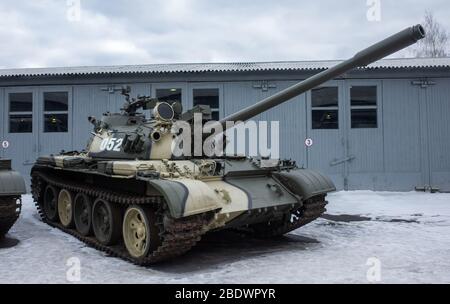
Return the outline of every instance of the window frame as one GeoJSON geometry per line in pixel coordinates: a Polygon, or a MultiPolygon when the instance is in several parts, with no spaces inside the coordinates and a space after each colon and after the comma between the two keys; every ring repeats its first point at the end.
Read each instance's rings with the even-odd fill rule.
{"type": "Polygon", "coordinates": [[[374,83],[368,84],[353,84],[349,85],[349,121],[349,125],[350,129],[354,130],[363,129],[379,129],[380,127],[379,119],[380,113],[379,114],[380,100],[380,89],[379,85],[374,83]],[[375,92],[376,96],[375,105],[368,105],[364,106],[360,105],[354,106],[352,104],[352,87],[371,87],[375,88],[375,92]],[[373,127],[353,127],[353,110],[373,110],[376,114],[376,125],[373,127]]]}
{"type": "Polygon", "coordinates": [[[183,82],[170,82],[168,83],[152,83],[151,86],[151,96],[155,98],[156,98],[156,94],[157,90],[162,89],[170,89],[174,88],[181,89],[181,101],[184,109],[188,106],[187,101],[188,100],[187,95],[186,95],[188,91],[187,88],[187,84],[183,82]]]}
{"type": "Polygon", "coordinates": [[[40,96],[42,101],[42,110],[41,114],[42,120],[42,133],[49,134],[65,134],[70,132],[70,101],[71,95],[69,90],[63,89],[53,88],[55,89],[49,88],[51,89],[44,89],[40,92],[40,96]],[[67,110],[65,111],[46,111],[45,106],[45,94],[47,93],[66,93],[67,95],[67,110]],[[67,115],[67,131],[62,132],[56,131],[57,132],[50,131],[46,131],[46,118],[45,120],[46,115],[67,115]]]}
{"type": "Polygon", "coordinates": [[[195,105],[195,90],[217,90],[218,106],[219,107],[210,107],[211,111],[211,116],[214,120],[213,113],[218,113],[218,119],[220,120],[222,114],[221,111],[221,91],[219,87],[195,87],[193,88],[192,89],[192,103],[194,107],[195,105]]]}
{"type": "MultiPolygon", "coordinates": [[[[155,95],[154,95],[159,101],[158,92],[160,90],[178,90],[180,91],[179,95],[180,93],[180,100],[178,101],[182,102],[183,98],[183,88],[175,86],[167,88],[159,88],[161,87],[155,88],[155,95]]],[[[165,102],[164,100],[163,102],[165,102]]]]}
{"type": "Polygon", "coordinates": [[[35,114],[34,112],[35,102],[35,97],[36,97],[33,89],[25,89],[23,90],[17,90],[7,91],[5,95],[6,98],[7,108],[8,109],[6,114],[7,116],[7,133],[10,134],[33,134],[35,126],[34,125],[34,118],[35,114]],[[12,112],[11,109],[11,95],[13,94],[30,94],[31,96],[31,111],[20,111],[12,112]],[[31,130],[28,132],[12,132],[11,129],[11,116],[15,116],[13,115],[30,115],[31,117],[31,130]]]}
{"type": "Polygon", "coordinates": [[[310,93],[310,112],[311,122],[310,129],[315,131],[318,130],[338,130],[341,128],[340,117],[340,113],[341,111],[340,106],[341,102],[341,98],[339,90],[340,90],[340,86],[336,84],[336,85],[331,84],[329,85],[324,85],[310,90],[309,95],[310,93]],[[314,107],[313,104],[313,91],[318,89],[322,89],[325,88],[333,88],[337,89],[337,106],[318,107],[314,107]],[[314,128],[314,123],[313,119],[314,115],[313,116],[314,111],[337,111],[337,127],[335,128],[314,128]]]}
{"type": "Polygon", "coordinates": [[[190,83],[188,89],[189,96],[189,101],[188,108],[190,109],[194,107],[194,89],[216,89],[218,90],[219,102],[219,107],[217,108],[211,108],[212,111],[215,110],[217,111],[219,116],[219,120],[223,118],[226,114],[225,112],[224,91],[224,86],[223,84],[210,82],[208,83],[204,82],[206,83],[190,83]]]}

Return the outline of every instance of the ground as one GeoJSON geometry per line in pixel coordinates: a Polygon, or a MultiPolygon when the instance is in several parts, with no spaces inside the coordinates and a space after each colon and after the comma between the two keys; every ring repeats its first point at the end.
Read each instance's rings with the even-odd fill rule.
{"type": "Polygon", "coordinates": [[[199,245],[186,255],[171,262],[148,268],[139,267],[104,254],[86,246],[74,238],[48,226],[40,221],[30,196],[24,196],[22,215],[0,248],[0,283],[67,283],[68,261],[71,257],[78,258],[81,264],[81,283],[367,283],[368,279],[385,283],[450,283],[450,194],[405,193],[357,191],[353,192],[339,192],[329,195],[328,211],[326,216],[280,239],[267,241],[245,238],[231,233],[218,233],[207,236],[199,245]],[[15,239],[20,241],[15,247],[5,248],[13,244],[15,239]]]}

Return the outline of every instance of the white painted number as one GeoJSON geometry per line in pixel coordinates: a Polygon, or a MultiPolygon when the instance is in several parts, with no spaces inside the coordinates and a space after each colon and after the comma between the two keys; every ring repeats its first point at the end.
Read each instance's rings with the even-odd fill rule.
{"type": "Polygon", "coordinates": [[[106,148],[106,150],[110,151],[113,150],[115,143],[115,138],[111,138],[108,142],[106,148]]]}
{"type": "Polygon", "coordinates": [[[123,139],[119,139],[116,141],[116,145],[114,147],[113,151],[120,152],[123,141],[123,139]]]}
{"type": "Polygon", "coordinates": [[[2,142],[2,147],[5,149],[9,148],[9,142],[5,140],[5,141],[2,142]]]}
{"type": "Polygon", "coordinates": [[[307,138],[305,141],[305,144],[307,147],[311,147],[313,144],[313,140],[311,138],[307,138]]]}
{"type": "Polygon", "coordinates": [[[103,151],[111,151],[120,152],[123,141],[123,139],[111,138],[107,138],[103,139],[100,146],[100,150],[103,151]]]}

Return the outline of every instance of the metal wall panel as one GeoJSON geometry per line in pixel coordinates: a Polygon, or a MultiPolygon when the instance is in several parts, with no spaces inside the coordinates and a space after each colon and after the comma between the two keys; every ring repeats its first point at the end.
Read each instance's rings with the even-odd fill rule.
{"type": "Polygon", "coordinates": [[[72,119],[73,115],[72,88],[71,86],[53,86],[49,87],[39,87],[37,100],[38,106],[38,138],[39,142],[37,148],[38,156],[60,153],[61,150],[69,151],[73,150],[73,142],[72,144],[73,134],[72,130],[73,126],[72,119]],[[68,132],[58,133],[44,133],[44,92],[68,92],[68,132]]]}
{"type": "MultiPolygon", "coordinates": [[[[411,84],[412,79],[361,80],[340,80],[328,83],[336,85],[340,88],[340,130],[311,130],[311,116],[310,93],[304,94],[287,103],[258,116],[254,120],[280,121],[280,147],[281,157],[295,159],[299,165],[319,170],[331,176],[339,189],[345,189],[345,178],[348,178],[348,189],[363,189],[411,191],[416,186],[430,185],[446,190],[450,190],[450,126],[448,119],[450,108],[450,79],[432,79],[437,84],[426,89],[411,84]],[[377,129],[350,129],[349,87],[358,84],[377,84],[379,92],[378,119],[379,125],[377,129]],[[352,155],[356,156],[353,160],[331,165],[334,161],[338,161],[352,155]],[[310,148],[306,148],[304,143],[306,138],[312,138],[315,144],[310,148]]],[[[12,146],[7,150],[2,150],[0,155],[12,158],[14,166],[26,176],[33,161],[40,153],[56,153],[63,149],[67,150],[74,149],[79,150],[84,149],[93,127],[87,120],[88,116],[100,117],[106,111],[119,111],[125,101],[120,92],[121,84],[103,85],[73,85],[70,89],[72,96],[71,114],[73,122],[69,134],[65,134],[63,141],[55,137],[39,135],[42,101],[40,95],[46,88],[37,86],[0,88],[0,107],[2,114],[0,129],[0,139],[8,139],[12,146]],[[35,99],[33,112],[34,134],[8,134],[8,111],[7,92],[32,92],[35,99]]],[[[220,87],[222,100],[222,117],[238,111],[297,82],[295,81],[272,80],[237,81],[242,78],[236,77],[236,81],[228,82],[183,82],[184,95],[183,102],[185,107],[191,105],[191,88],[214,86],[220,87]]],[[[132,96],[141,95],[152,95],[152,88],[170,86],[176,83],[168,81],[155,83],[132,83],[132,96]]]]}
{"type": "MultiPolygon", "coordinates": [[[[267,121],[269,125],[271,121],[279,121],[279,126],[280,136],[279,140],[280,146],[280,158],[290,158],[297,161],[300,166],[306,166],[306,153],[304,143],[306,136],[306,100],[305,95],[301,95],[278,107],[260,115],[256,116],[253,120],[257,121],[267,121]]],[[[284,89],[295,83],[291,81],[287,82],[283,82],[279,81],[269,82],[267,90],[262,89],[260,82],[257,81],[253,82],[233,82],[224,84],[224,104],[223,108],[225,116],[229,115],[255,103],[284,89]]]]}
{"type": "Polygon", "coordinates": [[[411,80],[383,80],[383,113],[382,122],[384,126],[384,163],[385,181],[383,187],[384,190],[396,190],[413,191],[414,187],[425,183],[422,172],[421,155],[421,148],[422,144],[421,140],[420,131],[421,109],[419,96],[420,88],[411,84],[411,80]]]}
{"type": "MultiPolygon", "coordinates": [[[[345,148],[346,137],[345,130],[345,113],[343,105],[344,99],[344,81],[330,81],[323,85],[323,87],[338,87],[338,129],[312,129],[312,109],[311,92],[307,92],[307,138],[312,139],[313,145],[307,149],[308,168],[318,170],[323,173],[328,175],[333,181],[338,189],[344,189],[345,169],[345,160],[346,155],[345,148]]],[[[304,139],[300,143],[303,147],[305,146],[304,139]]]]}
{"type": "Polygon", "coordinates": [[[432,187],[436,187],[443,191],[450,191],[450,123],[449,119],[450,111],[450,79],[432,79],[435,85],[430,86],[426,89],[427,97],[426,99],[428,108],[428,128],[430,167],[430,183],[432,187]]]}
{"type": "Polygon", "coordinates": [[[345,84],[343,108],[344,108],[345,124],[347,135],[346,156],[351,160],[346,163],[346,171],[347,185],[346,189],[351,190],[365,189],[376,190],[382,189],[383,182],[382,178],[384,170],[383,161],[383,131],[384,127],[382,123],[383,104],[382,87],[381,82],[376,80],[346,80],[345,84]],[[351,128],[351,101],[350,90],[352,86],[377,86],[377,117],[378,123],[377,128],[351,128]]]}
{"type": "Polygon", "coordinates": [[[39,122],[39,114],[38,91],[37,87],[11,87],[5,89],[5,93],[4,106],[2,110],[2,122],[4,130],[4,135],[3,139],[9,141],[9,145],[8,149],[5,149],[3,155],[6,158],[11,159],[13,168],[18,171],[23,175],[28,186],[30,181],[29,176],[31,168],[38,154],[39,122]],[[9,93],[31,93],[33,98],[32,111],[32,132],[28,133],[9,133],[9,93]]]}

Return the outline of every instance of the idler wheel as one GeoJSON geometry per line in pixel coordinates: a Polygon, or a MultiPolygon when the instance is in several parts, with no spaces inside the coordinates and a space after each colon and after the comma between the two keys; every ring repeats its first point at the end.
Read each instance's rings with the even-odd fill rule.
{"type": "Polygon", "coordinates": [[[92,234],[92,202],[90,198],[86,194],[80,193],[75,196],[74,201],[74,218],[75,226],[77,230],[80,234],[84,236],[88,236],[92,234]]]}
{"type": "Polygon", "coordinates": [[[109,202],[102,199],[97,199],[94,203],[92,213],[92,223],[95,236],[100,243],[107,246],[116,244],[119,240],[121,236],[121,218],[120,209],[109,202]]]}
{"type": "Polygon", "coordinates": [[[43,202],[43,211],[45,215],[46,218],[50,221],[54,222],[58,220],[58,190],[54,187],[50,185],[48,185],[45,189],[44,193],[43,202]]]}
{"type": "Polygon", "coordinates": [[[138,259],[146,257],[149,253],[154,251],[161,243],[158,232],[158,228],[156,222],[157,217],[152,209],[140,206],[130,206],[125,213],[123,221],[123,237],[126,248],[131,256],[138,259]]]}

